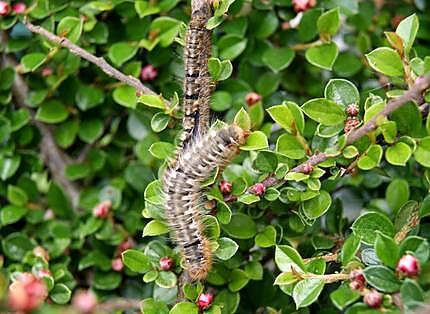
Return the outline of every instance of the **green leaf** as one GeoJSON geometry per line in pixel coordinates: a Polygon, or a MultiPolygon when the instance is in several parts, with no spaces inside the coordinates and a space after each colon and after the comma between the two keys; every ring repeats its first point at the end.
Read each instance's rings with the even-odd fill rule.
{"type": "Polygon", "coordinates": [[[366,152],[360,156],[357,163],[358,167],[363,170],[369,170],[378,166],[379,166],[380,160],[381,160],[383,151],[381,146],[379,145],[373,144],[371,145],[370,145],[366,152]]]}
{"type": "Polygon", "coordinates": [[[223,60],[228,59],[232,60],[239,56],[243,52],[246,47],[247,43],[247,39],[245,39],[241,36],[236,35],[232,34],[227,34],[220,38],[217,44],[219,51],[219,57],[223,60]]]}
{"type": "Polygon", "coordinates": [[[414,156],[417,162],[423,166],[426,167],[430,168],[430,136],[429,136],[418,140],[418,144],[414,153],[414,156]]]}
{"type": "Polygon", "coordinates": [[[408,161],[412,154],[412,150],[411,150],[410,146],[402,142],[398,142],[392,146],[388,147],[385,153],[386,160],[390,163],[390,164],[400,166],[405,166],[407,161],[408,161]]]}
{"type": "Polygon", "coordinates": [[[112,290],[116,289],[121,283],[122,277],[120,273],[114,272],[95,272],[93,284],[94,288],[101,290],[109,291],[112,290]]]}
{"type": "Polygon", "coordinates": [[[361,239],[360,237],[353,234],[351,234],[346,240],[343,246],[341,251],[340,260],[342,261],[342,265],[347,265],[350,260],[354,257],[360,247],[361,239]]]}
{"type": "Polygon", "coordinates": [[[277,276],[273,284],[276,285],[289,285],[294,283],[298,281],[299,280],[296,275],[292,272],[283,272],[277,276]]]}
{"type": "Polygon", "coordinates": [[[251,128],[251,121],[249,115],[243,107],[242,107],[236,114],[233,122],[244,130],[248,132],[251,128]]]}
{"type": "Polygon", "coordinates": [[[297,309],[308,306],[317,300],[324,287],[324,281],[321,279],[304,279],[297,283],[294,288],[292,296],[296,305],[297,309]]]}
{"type": "Polygon", "coordinates": [[[430,215],[430,195],[427,195],[423,200],[421,204],[420,211],[420,216],[421,218],[426,217],[430,215]]]}
{"type": "Polygon", "coordinates": [[[174,151],[175,147],[170,143],[166,142],[157,142],[155,143],[154,143],[150,146],[149,151],[155,158],[163,160],[170,156],[174,151]]]}
{"type": "Polygon", "coordinates": [[[381,47],[376,49],[365,55],[368,62],[371,67],[377,71],[388,76],[392,76],[394,77],[399,76],[403,76],[404,71],[403,70],[403,65],[400,57],[398,53],[394,50],[390,48],[386,47],[381,47]]]}
{"type": "Polygon", "coordinates": [[[24,207],[12,205],[8,205],[4,207],[3,207],[0,212],[0,220],[2,225],[5,226],[5,225],[12,224],[18,221],[24,217],[28,211],[28,209],[24,207]]]}
{"type": "Polygon", "coordinates": [[[366,244],[373,245],[376,239],[377,231],[379,231],[385,235],[390,237],[394,236],[394,228],[393,224],[389,218],[385,215],[381,213],[375,212],[366,212],[357,218],[353,224],[351,228],[356,236],[361,237],[361,241],[366,244]]]}
{"type": "Polygon", "coordinates": [[[409,200],[409,196],[410,194],[409,189],[409,185],[407,181],[403,179],[394,179],[387,187],[385,195],[388,205],[395,214],[401,206],[409,200]]]}
{"type": "Polygon", "coordinates": [[[155,205],[161,205],[163,204],[163,200],[162,196],[163,194],[161,182],[157,180],[156,180],[149,183],[146,188],[144,194],[145,201],[149,202],[155,205]]]}
{"type": "Polygon", "coordinates": [[[275,262],[279,269],[284,272],[291,272],[293,267],[295,271],[304,271],[305,267],[303,260],[298,252],[293,247],[285,245],[277,245],[275,251],[275,262]]]}
{"type": "Polygon", "coordinates": [[[159,13],[160,12],[160,8],[152,3],[151,3],[148,1],[137,0],[136,2],[135,0],[135,9],[137,13],[141,19],[147,16],[159,13]]]}
{"type": "Polygon", "coordinates": [[[396,277],[393,271],[386,267],[379,265],[374,266],[370,266],[364,269],[364,275],[366,280],[368,284],[379,290],[383,292],[391,293],[396,292],[400,290],[400,281],[396,277]]]}
{"type": "Polygon", "coordinates": [[[374,245],[375,251],[378,257],[382,262],[384,264],[394,269],[396,267],[399,256],[399,248],[395,241],[391,238],[379,232],[378,231],[374,245]]]}
{"type": "Polygon", "coordinates": [[[0,179],[4,181],[5,180],[13,176],[17,170],[20,164],[21,160],[20,156],[18,155],[17,155],[10,158],[5,158],[1,156],[0,157],[0,179]]]}
{"type": "Polygon", "coordinates": [[[14,81],[15,77],[15,71],[13,68],[9,67],[5,67],[5,68],[0,70],[0,76],[2,79],[0,82],[0,91],[4,91],[10,89],[14,81]]]}
{"type": "Polygon", "coordinates": [[[346,115],[342,106],[338,104],[333,101],[323,98],[319,98],[310,100],[303,104],[302,109],[308,117],[324,125],[337,125],[341,123],[346,119],[346,115]]]}
{"type": "Polygon", "coordinates": [[[270,108],[266,109],[269,114],[273,120],[290,133],[295,134],[296,132],[303,133],[304,129],[304,119],[303,114],[299,107],[295,102],[287,101],[280,105],[270,107],[270,108]]]}
{"type": "Polygon", "coordinates": [[[178,34],[181,27],[181,21],[178,20],[171,17],[165,16],[161,16],[153,20],[151,24],[149,33],[153,33],[157,34],[156,42],[159,42],[162,47],[166,47],[172,44],[178,34]]]}
{"type": "Polygon", "coordinates": [[[142,103],[149,107],[162,109],[162,110],[166,109],[166,105],[164,102],[162,97],[158,95],[153,95],[146,94],[139,96],[139,97],[137,101],[140,103],[142,103]]]}
{"type": "Polygon", "coordinates": [[[352,290],[350,288],[348,283],[344,283],[339,286],[339,288],[331,293],[330,294],[330,298],[333,303],[339,310],[343,310],[348,306],[356,301],[360,298],[360,294],[358,291],[352,290]]]}
{"type": "Polygon", "coordinates": [[[61,37],[65,37],[69,39],[71,42],[76,43],[79,39],[81,35],[83,27],[83,19],[82,19],[75,17],[69,16],[65,16],[67,17],[62,18],[58,25],[57,30],[57,35],[61,37]]]}
{"type": "Polygon", "coordinates": [[[396,29],[396,34],[397,34],[402,38],[403,42],[403,44],[406,54],[408,54],[410,50],[411,49],[419,28],[419,22],[418,18],[416,14],[414,14],[402,20],[399,24],[396,29]]]}
{"type": "Polygon", "coordinates": [[[253,237],[257,232],[257,227],[255,223],[250,216],[246,215],[242,213],[234,213],[231,218],[230,223],[223,226],[223,230],[229,235],[234,238],[241,239],[248,239],[253,237]]]}
{"type": "Polygon", "coordinates": [[[253,203],[258,202],[260,199],[260,197],[256,195],[252,194],[250,194],[246,193],[239,196],[238,201],[239,202],[249,205],[253,203]]]}
{"type": "Polygon", "coordinates": [[[90,144],[94,143],[103,133],[104,127],[103,122],[99,119],[94,118],[92,119],[86,119],[81,121],[79,127],[78,133],[79,137],[82,141],[87,143],[90,144]]]}
{"type": "MultiPolygon", "coordinates": [[[[164,302],[155,300],[151,298],[149,298],[142,301],[141,308],[142,313],[147,314],[168,314],[169,310],[167,306],[164,302]]],[[[142,1],[136,1],[139,2],[144,2],[142,1]]]]}
{"type": "Polygon", "coordinates": [[[331,70],[334,63],[335,63],[338,53],[338,47],[333,41],[332,43],[328,43],[318,46],[307,49],[305,53],[305,57],[307,61],[313,65],[326,70],[331,70]]]}
{"type": "Polygon", "coordinates": [[[217,58],[209,58],[208,63],[208,69],[214,81],[220,81],[225,80],[231,76],[233,69],[233,67],[230,60],[224,60],[222,61],[217,58]]]}
{"type": "Polygon", "coordinates": [[[358,104],[360,100],[360,96],[358,90],[354,84],[347,80],[343,79],[331,79],[327,84],[325,88],[324,93],[325,98],[326,98],[344,106],[345,107],[351,104],[358,104]]]}
{"type": "Polygon", "coordinates": [[[170,310],[169,314],[198,314],[199,312],[199,310],[196,304],[188,302],[182,302],[175,304],[173,308],[170,310]]]}
{"type": "Polygon", "coordinates": [[[56,284],[52,290],[50,291],[49,296],[56,304],[65,304],[69,302],[70,301],[72,292],[71,291],[65,284],[59,283],[61,284],[56,284]]]}
{"type": "Polygon", "coordinates": [[[407,308],[414,308],[420,303],[424,301],[424,293],[422,289],[417,282],[409,278],[406,278],[401,287],[400,292],[402,304],[407,308]]]}
{"type": "Polygon", "coordinates": [[[303,146],[298,140],[295,136],[288,134],[282,134],[278,139],[276,145],[276,152],[277,152],[288,157],[288,158],[295,159],[300,159],[304,157],[305,157],[306,153],[303,146]]]}
{"type": "Polygon", "coordinates": [[[224,237],[223,237],[218,240],[219,245],[216,251],[214,252],[215,256],[222,260],[227,260],[231,258],[236,252],[239,247],[236,242],[228,238],[224,237]]]}
{"type": "Polygon", "coordinates": [[[151,120],[151,127],[153,131],[158,133],[162,131],[167,127],[170,120],[170,117],[162,112],[157,112],[159,113],[154,114],[151,120]]]}
{"type": "Polygon", "coordinates": [[[264,228],[264,230],[259,233],[255,236],[255,244],[263,248],[271,247],[272,246],[276,244],[276,230],[273,226],[269,225],[264,228]]]}
{"type": "Polygon", "coordinates": [[[125,42],[114,43],[108,50],[108,55],[109,59],[113,62],[116,67],[120,67],[122,65],[127,61],[134,57],[135,54],[137,53],[138,47],[134,44],[129,43],[125,42]]]}
{"type": "Polygon", "coordinates": [[[161,271],[155,281],[157,285],[163,288],[172,288],[176,286],[177,281],[177,277],[173,272],[169,271],[161,271]]]}
{"type": "Polygon", "coordinates": [[[272,71],[276,73],[288,67],[294,59],[295,53],[293,50],[287,47],[282,48],[272,48],[268,49],[263,53],[262,58],[263,63],[267,65],[272,71]]]}
{"type": "Polygon", "coordinates": [[[257,156],[254,162],[254,167],[259,170],[263,172],[272,172],[276,170],[278,163],[278,159],[275,153],[271,151],[267,151],[263,150],[265,151],[259,151],[257,156]]]}
{"type": "Polygon", "coordinates": [[[143,252],[136,250],[129,249],[129,250],[124,251],[122,254],[122,259],[124,263],[128,268],[134,272],[140,273],[144,273],[150,270],[151,268],[150,260],[143,252]]]}
{"type": "Polygon", "coordinates": [[[315,219],[321,216],[329,209],[332,202],[331,196],[330,195],[327,191],[323,190],[321,190],[319,195],[303,203],[303,211],[306,216],[310,219],[315,219]]]}
{"type": "Polygon", "coordinates": [[[39,121],[47,123],[59,123],[67,119],[69,112],[64,104],[57,100],[50,100],[45,102],[44,102],[38,110],[35,117],[39,121]]]}
{"type": "Polygon", "coordinates": [[[248,284],[249,280],[249,279],[246,273],[241,269],[235,268],[231,273],[229,277],[230,279],[230,283],[229,281],[228,287],[230,291],[235,292],[240,290],[248,284]]]}
{"type": "Polygon", "coordinates": [[[136,92],[135,88],[132,87],[127,85],[116,87],[112,95],[115,102],[125,107],[132,108],[134,109],[136,107],[137,99],[136,92]]]}
{"type": "Polygon", "coordinates": [[[247,138],[245,145],[241,146],[240,149],[243,150],[247,151],[254,150],[264,149],[268,147],[268,140],[266,136],[263,132],[259,131],[253,131],[247,138]]]}
{"type": "Polygon", "coordinates": [[[22,233],[18,232],[13,233],[9,234],[4,238],[2,240],[2,248],[4,253],[7,257],[13,261],[17,261],[22,262],[24,257],[27,252],[32,250],[35,246],[34,242],[27,237],[27,236],[22,233]]]}
{"type": "Polygon", "coordinates": [[[155,236],[167,233],[169,232],[168,227],[162,222],[158,220],[153,220],[146,224],[143,230],[143,234],[142,237],[149,236],[155,236]]]}
{"type": "Polygon", "coordinates": [[[210,102],[210,106],[212,110],[219,112],[224,111],[230,108],[232,104],[232,97],[229,92],[221,91],[217,91],[212,94],[210,102]]]}
{"type": "Polygon", "coordinates": [[[70,180],[74,180],[81,179],[87,177],[90,173],[90,168],[87,164],[77,163],[73,163],[75,164],[70,164],[66,166],[64,174],[70,180]]]}
{"type": "Polygon", "coordinates": [[[97,88],[90,86],[85,85],[81,85],[77,91],[75,98],[76,105],[83,111],[93,108],[103,103],[105,98],[104,97],[104,92],[101,90],[97,88]]]}
{"type": "Polygon", "coordinates": [[[21,62],[21,63],[23,67],[23,72],[33,72],[38,68],[44,63],[46,59],[46,55],[44,53],[36,52],[35,53],[31,53],[26,55],[22,57],[21,62]]]}
{"type": "Polygon", "coordinates": [[[19,187],[12,185],[8,185],[7,190],[7,198],[10,203],[17,206],[24,206],[27,204],[28,200],[28,196],[26,192],[22,189],[19,187]]]}
{"type": "Polygon", "coordinates": [[[320,33],[325,34],[332,35],[336,34],[340,26],[340,13],[339,6],[335,8],[330,10],[324,13],[318,18],[317,22],[317,26],[320,33]]]}

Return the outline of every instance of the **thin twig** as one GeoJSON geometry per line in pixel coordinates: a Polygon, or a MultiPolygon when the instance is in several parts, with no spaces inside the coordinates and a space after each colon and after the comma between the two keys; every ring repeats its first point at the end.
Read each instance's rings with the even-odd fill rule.
{"type": "MultiPolygon", "coordinates": [[[[37,26],[25,20],[25,25],[31,32],[36,33],[46,38],[50,41],[55,43],[62,47],[66,48],[72,53],[77,56],[82,58],[96,65],[105,73],[109,76],[114,78],[130,86],[135,88],[138,93],[154,95],[158,95],[153,91],[149,88],[144,85],[140,80],[132,76],[125,74],[113,67],[102,57],[97,57],[84,49],[73,43],[69,40],[67,38],[58,36],[52,33],[40,26],[37,26]]],[[[167,106],[170,106],[170,102],[164,99],[163,100],[167,106]]]]}
{"type": "MultiPolygon", "coordinates": [[[[373,131],[378,127],[380,122],[387,117],[393,112],[405,104],[410,101],[416,101],[418,106],[422,105],[424,101],[422,94],[426,89],[430,87],[430,73],[416,81],[414,85],[402,95],[388,102],[384,109],[361,127],[352,131],[347,137],[346,141],[346,145],[350,145],[364,136],[373,131]]],[[[309,158],[309,159],[291,170],[293,172],[302,172],[309,166],[315,166],[327,160],[330,156],[323,153],[316,153],[309,158]]],[[[273,174],[261,182],[266,188],[280,184],[285,180],[276,178],[274,174],[273,174]]],[[[252,186],[247,190],[249,191],[254,187],[252,186]]]]}
{"type": "MultiPolygon", "coordinates": [[[[34,118],[34,112],[30,110],[26,104],[26,100],[28,97],[28,87],[23,78],[18,74],[16,74],[12,87],[12,92],[15,102],[19,107],[28,109],[31,115],[32,122],[38,129],[41,134],[41,141],[39,145],[41,155],[54,180],[60,184],[71,201],[73,209],[76,209],[78,204],[80,190],[77,185],[67,179],[64,175],[65,168],[71,161],[69,157],[60,150],[56,144],[50,128],[34,118]]],[[[3,54],[2,63],[2,67],[15,67],[17,64],[13,59],[3,54]]]]}
{"type": "Polygon", "coordinates": [[[322,259],[326,262],[332,262],[337,260],[338,258],[338,253],[329,253],[329,254],[307,258],[303,260],[305,264],[306,264],[315,260],[322,259]]]}

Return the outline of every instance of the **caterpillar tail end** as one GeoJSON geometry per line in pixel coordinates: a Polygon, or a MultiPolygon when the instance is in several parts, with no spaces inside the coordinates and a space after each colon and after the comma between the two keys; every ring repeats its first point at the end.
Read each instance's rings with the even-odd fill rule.
{"type": "Polygon", "coordinates": [[[202,281],[206,279],[209,273],[212,268],[213,263],[212,258],[212,254],[210,241],[208,239],[204,239],[203,242],[203,257],[198,265],[187,265],[187,270],[186,270],[189,276],[192,281],[202,281]]]}

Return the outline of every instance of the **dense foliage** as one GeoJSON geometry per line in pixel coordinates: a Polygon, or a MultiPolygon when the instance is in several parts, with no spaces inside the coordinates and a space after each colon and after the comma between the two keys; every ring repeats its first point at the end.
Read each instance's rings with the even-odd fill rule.
{"type": "Polygon", "coordinates": [[[425,1],[368,1],[222,0],[215,3],[216,11],[207,26],[213,30],[213,51],[208,68],[217,85],[210,105],[218,120],[252,129],[237,160],[207,184],[207,232],[213,242],[215,264],[206,282],[182,285],[178,279],[182,271],[179,256],[169,238],[163,214],[160,177],[180,129],[183,69],[182,54],[186,24],[189,18],[189,3],[177,0],[145,1],[116,0],[96,1],[37,0],[18,5],[0,1],[1,52],[3,56],[0,74],[0,229],[2,264],[0,279],[2,306],[40,313],[63,313],[75,294],[72,311],[91,312],[94,306],[118,299],[142,300],[142,313],[307,313],[396,313],[410,311],[424,302],[430,286],[429,237],[430,196],[430,122],[426,94],[410,101],[385,118],[376,119],[376,129],[346,146],[346,135],[379,114],[391,99],[397,98],[430,72],[430,18],[425,1]],[[25,19],[73,42],[105,60],[126,74],[138,78],[160,96],[136,94],[136,89],[107,76],[99,68],[40,36],[32,34],[23,24],[25,19]],[[307,164],[299,173],[290,170],[320,151],[328,157],[318,165],[307,164]],[[177,303],[178,289],[182,289],[186,299],[177,303]],[[266,184],[269,174],[275,184],[266,184]]]}

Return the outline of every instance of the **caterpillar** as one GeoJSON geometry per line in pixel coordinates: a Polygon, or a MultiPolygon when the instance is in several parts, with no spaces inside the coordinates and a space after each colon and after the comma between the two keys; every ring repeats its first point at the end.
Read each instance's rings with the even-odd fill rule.
{"type": "Polygon", "coordinates": [[[184,115],[182,123],[183,129],[180,139],[179,148],[185,148],[190,142],[192,138],[199,134],[204,134],[209,128],[210,113],[209,106],[209,101],[214,85],[210,77],[208,69],[208,61],[211,50],[211,31],[205,27],[207,22],[211,15],[211,6],[209,2],[205,0],[193,0],[191,19],[187,29],[185,43],[184,54],[185,74],[183,87],[184,91],[183,109],[184,115]]]}
{"type": "Polygon", "coordinates": [[[213,174],[217,167],[222,169],[230,163],[239,151],[239,146],[245,142],[245,131],[234,124],[217,130],[212,130],[193,141],[191,145],[182,152],[174,165],[167,166],[163,178],[163,191],[165,195],[165,217],[181,254],[184,266],[192,280],[203,280],[211,269],[212,259],[210,242],[204,233],[204,213],[201,205],[203,194],[202,184],[213,174]]]}

